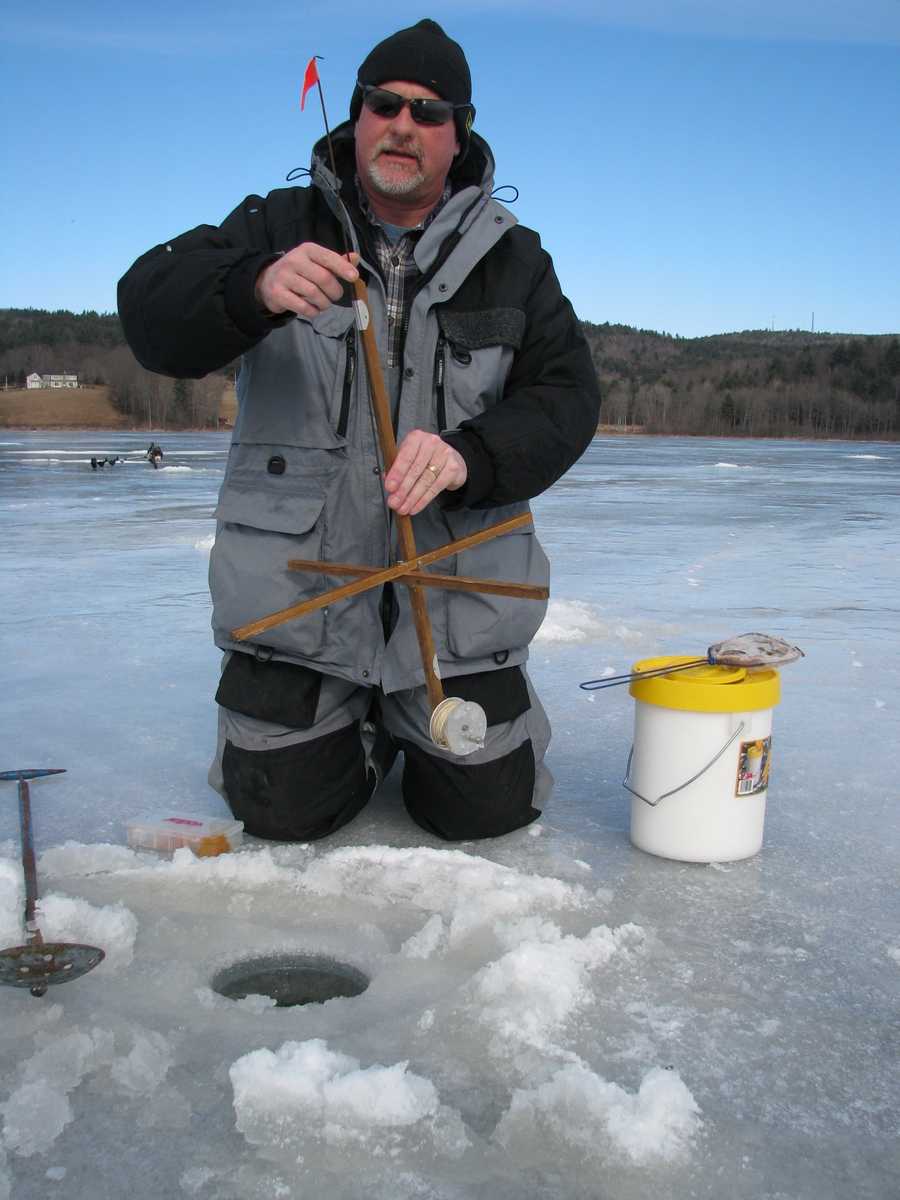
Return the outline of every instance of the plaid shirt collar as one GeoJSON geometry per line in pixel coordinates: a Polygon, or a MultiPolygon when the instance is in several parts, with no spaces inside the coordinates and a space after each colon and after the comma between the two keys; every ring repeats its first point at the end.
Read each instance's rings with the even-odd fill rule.
{"type": "Polygon", "coordinates": [[[360,209],[372,229],[372,244],[385,285],[389,337],[388,342],[387,365],[392,368],[400,365],[412,298],[414,280],[420,274],[414,259],[414,249],[418,240],[450,198],[453,190],[448,182],[438,203],[419,225],[403,234],[397,241],[392,241],[386,233],[382,222],[374,213],[357,175],[356,186],[360,209]]]}

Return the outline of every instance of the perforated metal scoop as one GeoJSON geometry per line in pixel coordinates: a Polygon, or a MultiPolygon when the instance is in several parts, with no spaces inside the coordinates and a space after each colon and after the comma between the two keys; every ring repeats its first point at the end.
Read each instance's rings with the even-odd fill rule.
{"type": "Polygon", "coordinates": [[[45,994],[49,986],[66,982],[84,975],[103,960],[105,952],[97,947],[72,943],[46,943],[36,922],[35,909],[38,896],[28,780],[64,772],[58,768],[43,768],[0,772],[0,781],[18,781],[23,872],[25,877],[26,901],[24,920],[27,944],[0,950],[0,984],[17,987],[27,987],[33,996],[39,997],[45,994]]]}
{"type": "Polygon", "coordinates": [[[710,646],[705,657],[644,671],[635,671],[582,682],[579,687],[586,691],[600,690],[659,675],[667,675],[705,665],[741,667],[749,671],[774,668],[785,665],[805,656],[802,650],[773,635],[753,632],[733,637],[710,646]]]}
{"type": "Polygon", "coordinates": [[[44,995],[48,986],[63,983],[87,973],[105,957],[103,950],[92,946],[70,943],[49,943],[37,941],[33,944],[14,947],[0,951],[0,984],[17,987],[28,987],[34,996],[44,995]]]}

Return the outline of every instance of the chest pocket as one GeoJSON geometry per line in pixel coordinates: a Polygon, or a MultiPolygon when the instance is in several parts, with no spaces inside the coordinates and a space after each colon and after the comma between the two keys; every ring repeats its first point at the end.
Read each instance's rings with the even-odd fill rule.
{"type": "Polygon", "coordinates": [[[345,445],[350,414],[350,400],[356,367],[354,311],[350,308],[334,304],[311,319],[300,317],[273,331],[245,359],[238,384],[240,441],[335,449],[345,445]]]}
{"type": "Polygon", "coordinates": [[[500,308],[460,313],[437,308],[439,333],[434,366],[434,388],[437,425],[440,430],[457,428],[462,421],[476,416],[500,400],[516,352],[521,346],[525,329],[525,313],[519,309],[500,308]]]}
{"type": "Polygon", "coordinates": [[[328,406],[331,426],[339,438],[346,438],[350,412],[350,401],[357,363],[355,316],[352,307],[333,305],[311,319],[300,318],[300,323],[309,325],[313,333],[312,344],[313,352],[320,363],[320,373],[324,381],[331,375],[330,400],[328,406]]]}

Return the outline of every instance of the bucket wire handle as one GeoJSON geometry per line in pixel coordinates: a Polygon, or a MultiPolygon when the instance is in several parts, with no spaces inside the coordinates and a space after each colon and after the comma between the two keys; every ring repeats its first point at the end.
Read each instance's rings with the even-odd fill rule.
{"type": "Polygon", "coordinates": [[[628,757],[625,776],[622,783],[625,789],[651,807],[655,807],[664,799],[673,795],[687,787],[701,777],[725,752],[745,728],[745,724],[743,720],[725,744],[705,766],[686,781],[677,787],[660,795],[656,800],[650,800],[630,786],[629,779],[634,753],[634,744],[632,744],[628,757]]]}

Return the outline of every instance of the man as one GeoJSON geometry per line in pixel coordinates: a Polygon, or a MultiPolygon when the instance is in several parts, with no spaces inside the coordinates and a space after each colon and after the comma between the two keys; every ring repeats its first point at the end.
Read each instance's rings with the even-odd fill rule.
{"type": "MultiPolygon", "coordinates": [[[[219,227],[201,226],[145,253],[119,282],[119,308],[128,341],[145,368],[180,377],[199,377],[241,356],[238,415],[216,515],[219,527],[210,565],[214,639],[226,653],[218,692],[220,738],[210,778],[250,834],[289,841],[325,837],[358,814],[400,748],[404,755],[402,789],[408,813],[424,828],[446,840],[499,836],[538,817],[553,781],[543,763],[550,727],[523,667],[546,606],[533,600],[429,588],[428,604],[445,693],[480,703],[489,720],[485,747],[462,759],[436,748],[428,734],[429,709],[407,591],[401,586],[372,590],[277,627],[253,642],[235,642],[231,630],[342,582],[287,570],[289,558],[385,566],[397,557],[394,513],[413,516],[418,549],[425,552],[523,511],[580,456],[596,429],[600,399],[588,349],[537,236],[491,198],[494,162],[487,144],[472,131],[471,75],[462,49],[433,21],[425,20],[378,43],[360,66],[348,121],[333,132],[337,179],[323,138],[313,150],[311,186],[249,196],[219,227]],[[350,289],[359,269],[368,283],[371,314],[392,404],[398,447],[396,462],[383,478],[350,289]]],[[[486,542],[439,565],[440,572],[541,584],[547,582],[548,562],[531,528],[486,542]]]]}

